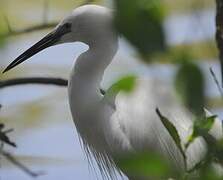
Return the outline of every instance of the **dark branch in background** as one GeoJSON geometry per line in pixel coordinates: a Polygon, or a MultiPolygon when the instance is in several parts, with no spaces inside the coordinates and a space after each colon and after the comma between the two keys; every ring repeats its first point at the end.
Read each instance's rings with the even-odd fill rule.
{"type": "Polygon", "coordinates": [[[32,32],[48,29],[53,28],[60,22],[52,22],[45,24],[46,23],[37,25],[32,26],[19,30],[12,30],[14,29],[9,30],[9,32],[3,35],[3,36],[7,37],[17,35],[21,35],[26,33],[30,33],[32,32]]]}
{"type": "Polygon", "coordinates": [[[4,14],[4,18],[9,32],[12,32],[12,29],[7,16],[5,15],[4,14]]]}
{"type": "Polygon", "coordinates": [[[58,78],[54,78],[38,77],[32,77],[30,78],[20,78],[5,80],[0,81],[0,88],[4,88],[12,86],[20,85],[31,84],[40,84],[53,85],[62,86],[66,86],[68,85],[68,81],[66,79],[58,78]]]}
{"type": "Polygon", "coordinates": [[[28,168],[19,162],[9,153],[3,150],[0,150],[0,154],[2,154],[6,159],[12,163],[17,167],[23,171],[27,174],[31,176],[32,177],[36,177],[41,175],[44,173],[37,173],[32,171],[28,168]]]}
{"type": "Polygon", "coordinates": [[[6,135],[9,133],[13,131],[13,129],[5,130],[3,130],[5,126],[3,125],[5,124],[0,123],[0,141],[13,147],[16,147],[16,144],[10,140],[10,138],[6,135]]]}
{"type": "Polygon", "coordinates": [[[216,39],[219,52],[219,57],[221,68],[222,87],[223,85],[223,0],[216,0],[216,39]]]}
{"type": "Polygon", "coordinates": [[[209,69],[215,83],[220,93],[221,97],[223,97],[223,92],[219,82],[216,75],[211,67],[209,69]]]}
{"type": "MultiPolygon", "coordinates": [[[[40,77],[32,77],[28,78],[20,78],[5,80],[0,81],[0,89],[5,88],[12,86],[20,85],[37,84],[50,85],[54,85],[58,86],[67,87],[68,85],[68,80],[60,78],[56,78],[40,77]]],[[[103,95],[105,95],[106,91],[100,88],[100,93],[103,95]]]]}
{"type": "Polygon", "coordinates": [[[1,36],[6,37],[14,36],[16,35],[20,35],[28,33],[31,33],[36,31],[40,31],[42,30],[54,28],[59,22],[47,22],[48,20],[48,14],[49,4],[48,0],[46,0],[44,1],[43,12],[43,20],[41,24],[39,24],[24,28],[25,29],[15,30],[14,30],[10,24],[9,20],[7,16],[5,16],[5,20],[8,30],[9,31],[5,34],[1,34],[1,36]]]}
{"type": "MultiPolygon", "coordinates": [[[[12,36],[26,34],[24,33],[29,33],[37,31],[41,31],[42,30],[54,28],[59,22],[59,21],[52,22],[48,22],[49,6],[49,2],[48,0],[44,0],[43,9],[43,20],[41,24],[35,25],[19,30],[14,30],[10,24],[9,20],[6,15],[5,18],[5,20],[8,28],[8,32],[5,34],[4,34],[0,36],[7,37],[12,36]]],[[[92,0],[86,0],[80,5],[84,5],[89,4],[95,2],[92,0]]]]}
{"type": "Polygon", "coordinates": [[[28,168],[19,162],[9,153],[3,150],[4,146],[4,144],[6,144],[15,148],[16,146],[16,144],[10,140],[9,136],[8,138],[8,133],[12,132],[13,130],[14,129],[10,129],[4,130],[5,125],[1,123],[0,124],[0,140],[1,144],[0,151],[0,155],[4,156],[5,158],[17,167],[32,177],[36,177],[42,174],[38,173],[36,173],[32,171],[28,168]]]}

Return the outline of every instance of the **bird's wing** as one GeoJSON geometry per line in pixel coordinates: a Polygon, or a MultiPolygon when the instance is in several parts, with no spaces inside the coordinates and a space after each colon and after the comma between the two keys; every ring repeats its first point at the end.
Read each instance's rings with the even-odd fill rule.
{"type": "MultiPolygon", "coordinates": [[[[136,151],[145,150],[158,152],[172,162],[178,167],[183,167],[183,159],[181,154],[175,143],[168,132],[163,125],[156,113],[155,109],[158,107],[164,116],[165,115],[172,122],[178,131],[183,144],[185,143],[192,130],[192,116],[178,101],[173,90],[169,84],[158,79],[152,79],[146,78],[138,80],[134,91],[129,94],[119,93],[116,98],[115,101],[116,108],[110,120],[110,125],[113,130],[112,138],[117,141],[118,138],[121,143],[111,143],[113,148],[117,153],[122,152],[122,149],[126,148],[123,150],[125,153],[127,148],[130,151],[136,151]]],[[[191,146],[187,152],[188,157],[188,161],[192,166],[200,160],[205,151],[204,144],[201,139],[197,139],[191,146]]],[[[110,143],[113,139],[109,139],[110,143]]]]}

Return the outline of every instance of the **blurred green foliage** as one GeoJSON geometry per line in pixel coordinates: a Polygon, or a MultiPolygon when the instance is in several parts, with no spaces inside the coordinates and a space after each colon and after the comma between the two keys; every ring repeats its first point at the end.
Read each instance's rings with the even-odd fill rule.
{"type": "Polygon", "coordinates": [[[128,75],[130,76],[126,76],[122,78],[116,82],[110,87],[106,93],[109,97],[110,95],[112,96],[116,95],[118,92],[123,91],[127,93],[131,92],[135,86],[136,81],[136,77],[132,75],[128,75]]]}
{"type": "MultiPolygon", "coordinates": [[[[190,174],[196,172],[197,174],[196,179],[222,179],[213,168],[213,163],[218,163],[219,166],[222,162],[223,152],[222,144],[211,136],[209,132],[215,122],[216,116],[204,117],[204,108],[206,103],[205,94],[205,78],[199,66],[194,61],[194,59],[216,57],[217,51],[213,41],[199,42],[193,44],[182,44],[175,47],[170,47],[168,53],[166,50],[165,38],[162,26],[164,18],[164,10],[163,5],[168,6],[172,3],[174,7],[181,5],[183,9],[187,9],[189,4],[194,5],[196,9],[207,4],[207,1],[189,1],[185,2],[165,1],[142,0],[136,1],[121,1],[115,0],[115,5],[117,9],[115,22],[118,31],[133,44],[141,55],[145,58],[150,60],[152,59],[157,61],[177,63],[179,67],[175,76],[175,88],[178,95],[187,108],[195,115],[195,121],[192,133],[186,144],[182,144],[180,137],[177,130],[168,118],[161,114],[158,107],[156,111],[161,121],[173,139],[183,156],[185,164],[185,168],[187,171],[187,159],[185,151],[197,137],[201,137],[206,141],[208,152],[203,160],[202,160],[186,173],[182,175],[183,179],[191,179],[190,174]]],[[[172,179],[171,173],[166,172],[167,168],[160,167],[159,163],[166,160],[158,158],[152,154],[146,153],[130,156],[123,160],[122,158],[118,163],[125,172],[131,173],[137,177],[147,177],[157,179],[161,179],[168,173],[172,179]],[[152,162],[152,166],[155,170],[149,168],[152,162]]]]}
{"type": "Polygon", "coordinates": [[[176,179],[189,180],[195,179],[200,180],[219,180],[223,178],[215,168],[217,166],[221,167],[223,162],[223,138],[217,141],[209,132],[213,125],[216,119],[216,115],[200,119],[195,121],[192,135],[188,139],[187,144],[182,144],[181,140],[175,127],[167,117],[163,116],[161,112],[157,109],[156,111],[162,122],[164,126],[168,131],[171,136],[179,149],[181,151],[185,161],[185,172],[181,172],[181,173],[174,171],[170,164],[166,163],[166,160],[159,155],[149,152],[140,153],[134,154],[124,157],[120,157],[118,160],[118,164],[124,172],[128,172],[128,174],[132,174],[133,177],[143,177],[146,179],[167,179],[172,178],[176,179]],[[204,158],[199,162],[191,169],[187,169],[187,164],[186,150],[197,137],[203,137],[203,138],[207,144],[207,152],[204,158]]]}
{"type": "Polygon", "coordinates": [[[213,125],[216,117],[214,114],[214,116],[206,117],[201,119],[197,119],[194,124],[193,131],[192,135],[190,136],[186,145],[186,149],[197,137],[201,136],[205,136],[209,132],[213,125]]]}
{"type": "Polygon", "coordinates": [[[166,161],[165,163],[165,160],[161,158],[161,156],[155,153],[149,153],[147,152],[145,153],[141,152],[143,153],[132,154],[128,156],[124,156],[120,157],[117,161],[118,166],[125,172],[132,175],[133,177],[140,178],[140,177],[156,179],[161,179],[166,178],[171,176],[172,171],[170,168],[170,167],[166,161]]]}
{"type": "Polygon", "coordinates": [[[204,92],[205,84],[204,78],[200,68],[196,64],[192,62],[190,57],[185,54],[183,54],[183,55],[179,61],[182,61],[178,70],[175,76],[175,87],[179,96],[187,107],[190,110],[195,114],[199,116],[202,116],[205,103],[205,96],[204,92]]]}
{"type": "Polygon", "coordinates": [[[164,30],[162,24],[164,17],[164,9],[162,5],[162,1],[158,0],[136,0],[138,1],[132,0],[121,0],[123,1],[115,0],[116,10],[117,8],[115,22],[118,31],[123,35],[138,49],[140,53],[144,56],[152,55],[153,53],[163,51],[165,48],[165,41],[164,30]]]}

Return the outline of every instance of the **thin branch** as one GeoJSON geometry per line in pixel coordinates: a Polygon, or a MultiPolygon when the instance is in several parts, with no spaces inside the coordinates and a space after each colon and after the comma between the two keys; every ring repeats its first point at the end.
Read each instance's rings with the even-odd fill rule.
{"type": "Polygon", "coordinates": [[[12,31],[12,29],[8,18],[5,14],[4,17],[8,30],[9,33],[13,32],[12,31]]]}
{"type": "Polygon", "coordinates": [[[48,22],[49,4],[48,0],[46,0],[44,1],[43,18],[43,22],[40,24],[39,24],[24,28],[25,29],[16,30],[12,29],[11,25],[10,24],[9,20],[6,15],[5,17],[5,21],[7,25],[8,29],[8,32],[4,34],[0,34],[1,36],[6,37],[12,36],[19,35],[27,33],[36,32],[34,31],[39,31],[55,27],[59,22],[52,22],[48,23],[47,20],[48,22]]]}
{"type": "MultiPolygon", "coordinates": [[[[0,81],[0,89],[1,89],[13,86],[20,85],[37,84],[50,85],[54,85],[63,87],[67,87],[68,85],[68,80],[60,78],[56,78],[40,77],[32,77],[28,78],[20,78],[5,80],[0,81]]],[[[103,89],[101,88],[99,89],[101,94],[102,95],[104,96],[106,93],[107,92],[103,89]]]]}
{"type": "MultiPolygon", "coordinates": [[[[36,177],[43,174],[44,173],[37,173],[30,170],[30,169],[19,162],[9,153],[3,150],[4,146],[4,144],[7,144],[15,148],[16,146],[16,144],[10,140],[10,138],[6,135],[9,133],[13,131],[13,129],[10,129],[4,130],[5,126],[3,123],[0,123],[0,156],[1,154],[0,159],[2,155],[3,156],[10,162],[23,171],[32,177],[36,177]]],[[[0,166],[1,168],[1,163],[0,166]]]]}
{"type": "Polygon", "coordinates": [[[0,140],[1,144],[2,142],[13,147],[16,147],[16,144],[10,140],[11,139],[7,136],[7,132],[8,133],[12,131],[14,130],[12,129],[4,130],[3,132],[3,130],[5,126],[3,125],[5,124],[0,123],[0,140]]]}
{"type": "MultiPolygon", "coordinates": [[[[39,31],[47,29],[53,28],[59,23],[58,21],[52,22],[47,22],[48,18],[49,3],[48,0],[45,0],[44,4],[43,17],[43,23],[36,25],[31,26],[20,30],[13,30],[11,27],[8,19],[6,19],[6,22],[9,30],[6,34],[2,34],[1,36],[8,37],[12,36],[21,35],[27,33],[31,33],[37,31],[39,31]]],[[[93,0],[86,0],[82,5],[89,4],[93,2],[93,0]]]]}
{"type": "Polygon", "coordinates": [[[223,20],[222,22],[223,16],[223,0],[216,0],[216,40],[219,52],[219,57],[221,68],[222,87],[223,85],[223,20]]]}
{"type": "MultiPolygon", "coordinates": [[[[44,0],[43,13],[43,22],[41,24],[37,25],[30,26],[20,30],[13,30],[11,27],[8,19],[6,15],[5,17],[9,32],[5,34],[0,35],[6,37],[12,36],[19,35],[21,35],[27,33],[36,32],[34,31],[39,31],[47,29],[53,28],[59,23],[58,21],[54,22],[46,22],[48,21],[49,7],[49,2],[48,0],[44,0]]],[[[94,0],[86,0],[80,5],[83,5],[90,4],[94,2],[94,0]]]]}
{"type": "Polygon", "coordinates": [[[32,177],[36,177],[41,175],[44,173],[37,173],[32,171],[28,168],[16,160],[12,155],[7,152],[3,150],[1,150],[0,153],[1,154],[9,161],[15,165],[17,167],[32,177]]]}
{"type": "Polygon", "coordinates": [[[209,69],[211,74],[218,89],[222,97],[223,97],[223,92],[219,82],[212,68],[210,67],[209,69]]]}
{"type": "Polygon", "coordinates": [[[21,78],[5,80],[0,81],[0,89],[3,88],[4,88],[17,85],[32,84],[38,84],[53,85],[62,86],[66,86],[68,85],[68,81],[66,79],[58,78],[54,78],[38,77],[32,77],[30,78],[21,78]]]}
{"type": "Polygon", "coordinates": [[[11,36],[20,35],[27,33],[36,32],[34,31],[39,31],[47,29],[53,28],[60,22],[50,22],[52,23],[42,24],[32,26],[19,30],[12,30],[7,33],[2,35],[3,36],[7,37],[11,36]]]}

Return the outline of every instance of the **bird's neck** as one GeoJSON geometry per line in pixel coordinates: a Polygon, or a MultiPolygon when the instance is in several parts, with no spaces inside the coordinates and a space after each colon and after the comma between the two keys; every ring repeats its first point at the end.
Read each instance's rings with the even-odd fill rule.
{"type": "MultiPolygon", "coordinates": [[[[100,84],[102,80],[104,73],[105,70],[112,60],[117,51],[118,45],[117,39],[112,38],[112,39],[104,41],[102,40],[89,45],[89,49],[78,58],[75,65],[73,72],[74,76],[78,76],[79,80],[81,80],[84,85],[85,83],[92,86],[96,88],[100,88],[100,84]]],[[[82,82],[77,82],[77,83],[81,83],[82,82]]]]}
{"type": "Polygon", "coordinates": [[[84,53],[80,55],[75,64],[75,66],[72,72],[69,84],[69,93],[72,103],[75,103],[76,110],[73,111],[81,110],[78,113],[82,110],[87,108],[87,106],[93,106],[101,100],[101,95],[99,90],[100,88],[100,84],[102,80],[105,70],[112,60],[117,51],[118,45],[118,40],[115,38],[114,38],[101,42],[95,42],[95,44],[89,45],[89,50],[84,53]]]}
{"type": "Polygon", "coordinates": [[[98,151],[104,148],[106,143],[104,139],[102,123],[101,124],[103,113],[103,105],[102,96],[100,92],[100,84],[104,74],[105,70],[112,60],[117,51],[118,46],[118,42],[115,38],[110,40],[95,44],[91,44],[88,51],[80,55],[76,62],[73,70],[71,76],[69,83],[69,101],[72,114],[75,124],[79,133],[81,134],[82,138],[86,140],[90,146],[94,146],[98,151]]]}

